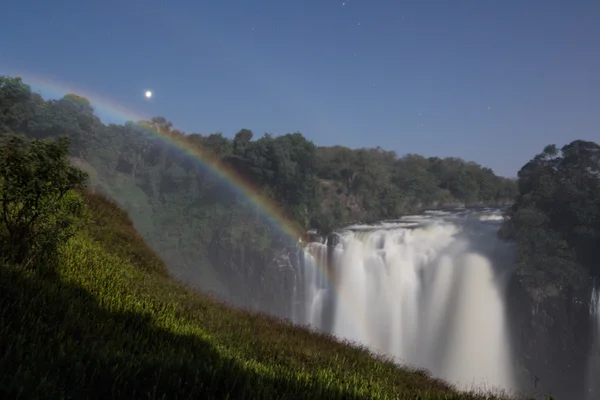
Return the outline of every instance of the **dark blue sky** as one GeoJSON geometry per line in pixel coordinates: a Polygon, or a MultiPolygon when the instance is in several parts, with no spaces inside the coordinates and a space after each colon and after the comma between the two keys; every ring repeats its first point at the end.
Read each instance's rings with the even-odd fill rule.
{"type": "Polygon", "coordinates": [[[250,0],[243,1],[139,0],[78,1],[72,0],[16,0],[3,7],[0,28],[0,74],[50,76],[73,87],[86,89],[114,103],[150,114],[164,116],[186,132],[210,133],[220,131],[229,136],[245,126],[261,136],[265,131],[276,134],[299,131],[319,145],[343,144],[350,147],[379,146],[399,153],[462,157],[491,167],[499,174],[513,176],[522,165],[548,143],[562,145],[576,138],[600,141],[600,1],[514,0],[433,1],[347,0],[250,0]],[[153,101],[146,101],[142,94],[147,87],[154,91],[153,101]]]}

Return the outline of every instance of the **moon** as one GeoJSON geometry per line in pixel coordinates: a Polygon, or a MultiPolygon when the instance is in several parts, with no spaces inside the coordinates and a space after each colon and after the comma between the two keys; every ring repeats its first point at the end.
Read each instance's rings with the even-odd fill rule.
{"type": "Polygon", "coordinates": [[[152,97],[153,95],[152,91],[148,90],[145,93],[145,97],[148,99],[152,97]]]}

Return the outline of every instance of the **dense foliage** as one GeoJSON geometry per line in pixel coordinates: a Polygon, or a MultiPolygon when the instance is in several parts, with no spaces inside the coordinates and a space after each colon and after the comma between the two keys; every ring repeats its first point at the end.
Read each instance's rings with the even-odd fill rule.
{"type": "Polygon", "coordinates": [[[184,148],[202,155],[204,160],[232,170],[273,203],[278,204],[282,213],[298,233],[309,228],[328,230],[352,221],[392,218],[425,208],[462,205],[510,203],[516,194],[515,181],[496,176],[490,169],[455,158],[428,158],[412,154],[401,157],[378,148],[353,150],[342,146],[318,147],[298,133],[275,136],[267,134],[255,140],[251,131],[243,129],[230,139],[220,134],[184,134],[163,118],[117,125],[105,125],[96,117],[89,100],[71,93],[58,100],[45,100],[18,78],[0,77],[0,128],[5,132],[18,132],[33,138],[46,138],[67,135],[72,143],[72,162],[90,174],[91,187],[114,199],[129,213],[137,228],[178,277],[207,291],[213,291],[238,304],[259,307],[284,316],[287,312],[278,308],[284,289],[273,274],[273,259],[281,269],[288,265],[286,246],[293,246],[296,239],[282,233],[278,226],[266,220],[263,213],[200,162],[176,148],[184,148]],[[164,141],[175,142],[177,146],[166,145],[164,141]]]}
{"type": "Polygon", "coordinates": [[[63,137],[56,142],[36,140],[29,142],[22,136],[4,135],[0,138],[0,215],[0,251],[7,261],[19,263],[34,263],[41,259],[48,263],[56,251],[56,247],[72,236],[78,218],[82,216],[83,202],[73,190],[82,188],[86,177],[84,173],[68,164],[69,141],[63,137]]]}
{"type": "Polygon", "coordinates": [[[528,287],[537,290],[545,295],[576,291],[589,284],[590,278],[600,277],[600,187],[600,146],[592,142],[577,140],[559,149],[554,145],[549,145],[529,162],[519,171],[518,186],[519,194],[514,205],[509,210],[501,234],[516,241],[518,249],[519,274],[528,287]]]}
{"type": "Polygon", "coordinates": [[[25,398],[104,399],[108,398],[281,399],[319,398],[328,399],[497,399],[492,395],[459,393],[443,382],[431,378],[424,372],[399,369],[395,364],[373,357],[369,352],[267,317],[232,309],[171,280],[161,260],[147,247],[127,216],[117,205],[100,195],[80,190],[84,176],[69,165],[66,156],[66,141],[35,141],[28,143],[17,137],[9,137],[0,144],[2,191],[18,197],[3,204],[10,218],[0,220],[0,237],[3,243],[13,240],[14,231],[27,243],[53,243],[41,257],[15,259],[9,246],[0,249],[0,398],[25,398]],[[53,262],[52,274],[46,274],[45,262],[53,262]],[[51,241],[47,228],[55,234],[51,241]],[[26,231],[22,226],[37,226],[26,231]],[[29,217],[14,219],[15,214],[29,217]],[[65,198],[73,199],[63,204],[65,198]]]}

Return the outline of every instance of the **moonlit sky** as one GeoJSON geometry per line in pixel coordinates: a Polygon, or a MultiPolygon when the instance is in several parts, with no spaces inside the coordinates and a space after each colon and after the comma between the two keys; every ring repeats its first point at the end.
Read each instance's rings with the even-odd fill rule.
{"type": "MultiPolygon", "coordinates": [[[[96,93],[116,104],[149,115],[163,115],[183,131],[205,133],[221,131],[229,137],[242,128],[252,129],[256,135],[299,131],[319,145],[342,144],[351,147],[378,146],[404,154],[409,152],[432,156],[459,156],[493,168],[499,174],[513,177],[521,166],[548,143],[561,145],[578,138],[600,142],[600,0],[481,0],[463,1],[333,0],[258,0],[200,1],[114,0],[102,1],[58,0],[18,0],[3,8],[0,29],[0,74],[50,76],[73,87],[96,93]],[[150,86],[154,94],[150,102],[143,94],[150,86]]],[[[111,122],[111,115],[101,115],[106,122],[111,122]]]]}

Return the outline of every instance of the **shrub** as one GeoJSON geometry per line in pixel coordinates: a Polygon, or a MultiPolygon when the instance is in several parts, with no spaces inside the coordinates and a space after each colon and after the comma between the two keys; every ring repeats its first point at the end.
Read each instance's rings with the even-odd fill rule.
{"type": "Polygon", "coordinates": [[[54,141],[36,139],[29,141],[23,136],[11,134],[0,135],[0,257],[8,262],[29,265],[34,261],[39,265],[51,266],[57,251],[57,247],[73,235],[77,222],[84,214],[84,203],[78,191],[84,188],[87,174],[71,166],[68,161],[69,139],[61,138],[54,141]]]}

